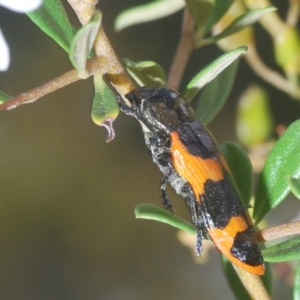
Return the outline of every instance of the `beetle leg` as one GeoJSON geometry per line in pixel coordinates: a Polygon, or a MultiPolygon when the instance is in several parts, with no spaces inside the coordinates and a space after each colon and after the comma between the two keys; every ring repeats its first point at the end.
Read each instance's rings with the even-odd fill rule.
{"type": "Polygon", "coordinates": [[[184,193],[186,196],[184,197],[190,210],[192,221],[195,226],[196,232],[195,253],[196,251],[197,256],[200,256],[202,251],[203,232],[206,232],[205,227],[203,223],[202,214],[200,210],[201,210],[195,198],[194,194],[189,191],[190,187],[188,184],[184,187],[184,193]]]}
{"type": "Polygon", "coordinates": [[[162,202],[166,210],[167,210],[173,213],[174,211],[174,209],[171,202],[169,198],[166,190],[167,188],[167,176],[163,176],[161,179],[160,184],[161,193],[162,197],[162,202]]]}
{"type": "Polygon", "coordinates": [[[202,248],[202,239],[203,241],[202,230],[200,228],[196,228],[196,234],[195,251],[197,256],[201,256],[202,248]]]}

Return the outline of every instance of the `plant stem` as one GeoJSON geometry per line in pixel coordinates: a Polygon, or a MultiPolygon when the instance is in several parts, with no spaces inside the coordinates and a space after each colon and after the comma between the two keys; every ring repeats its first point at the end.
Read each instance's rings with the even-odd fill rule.
{"type": "Polygon", "coordinates": [[[128,106],[130,106],[129,101],[123,96],[130,91],[136,88],[132,80],[127,73],[125,69],[119,59],[115,53],[111,44],[104,31],[103,26],[102,25],[99,29],[94,46],[96,55],[97,57],[102,58],[102,74],[106,76],[112,85],[123,99],[128,106]]]}
{"type": "MultiPolygon", "coordinates": [[[[94,45],[96,56],[102,59],[101,73],[110,81],[111,85],[115,88],[117,92],[123,99],[126,104],[130,106],[129,101],[125,98],[125,94],[134,89],[135,89],[135,85],[127,73],[125,69],[119,59],[115,53],[113,48],[108,38],[107,37],[102,25],[101,26],[97,34],[96,39],[94,45]]],[[[88,0],[84,1],[80,0],[67,0],[75,12],[79,19],[82,25],[88,23],[95,11],[95,6],[98,1],[96,0],[88,0]]]]}
{"type": "MultiPolygon", "coordinates": [[[[76,70],[72,70],[46,83],[27,92],[21,94],[10,100],[0,104],[0,111],[13,109],[22,104],[25,104],[33,102],[37,100],[43,96],[55,91],[71,83],[75,82],[79,80],[86,79],[87,77],[82,78],[76,70]]],[[[88,77],[95,74],[100,72],[104,75],[107,71],[107,63],[106,65],[107,58],[102,56],[103,57],[97,57],[92,59],[87,62],[87,66],[86,68],[88,73],[88,77]]],[[[113,82],[119,80],[116,78],[113,82]]],[[[121,82],[120,86],[123,86],[121,82]]]]}
{"type": "Polygon", "coordinates": [[[95,5],[96,5],[98,1],[96,0],[83,0],[85,1],[79,0],[67,0],[73,9],[77,16],[81,24],[83,25],[87,24],[90,20],[95,11],[95,5]]]}
{"type": "Polygon", "coordinates": [[[296,27],[299,19],[300,5],[299,1],[297,1],[293,0],[295,1],[290,1],[290,3],[287,14],[286,22],[289,26],[296,27]]]}
{"type": "Polygon", "coordinates": [[[264,63],[260,58],[256,50],[255,46],[249,45],[247,55],[246,53],[245,58],[256,74],[262,78],[267,82],[271,84],[277,88],[278,89],[288,94],[292,97],[299,100],[300,98],[300,91],[296,89],[295,88],[290,82],[286,80],[283,76],[276,72],[272,70],[267,66],[264,63]]]}
{"type": "Polygon", "coordinates": [[[297,222],[293,222],[284,224],[263,229],[257,232],[256,235],[258,242],[264,242],[273,240],[278,238],[290,236],[291,235],[300,234],[300,221],[295,221],[297,222]]]}
{"type": "Polygon", "coordinates": [[[269,300],[271,299],[267,292],[265,287],[262,281],[260,276],[256,275],[254,275],[233,264],[232,264],[236,272],[244,286],[251,298],[251,299],[256,300],[269,300]]]}
{"type": "Polygon", "coordinates": [[[194,30],[195,24],[193,19],[187,8],[185,8],[184,13],[182,28],[180,43],[179,43],[169,74],[167,84],[168,87],[177,91],[179,88],[182,77],[188,61],[192,52],[194,48],[194,30]]]}
{"type": "Polygon", "coordinates": [[[46,83],[27,92],[21,94],[10,100],[0,104],[0,111],[5,110],[9,110],[15,108],[20,105],[33,102],[37,100],[43,96],[80,79],[79,73],[75,70],[72,70],[46,83]]]}

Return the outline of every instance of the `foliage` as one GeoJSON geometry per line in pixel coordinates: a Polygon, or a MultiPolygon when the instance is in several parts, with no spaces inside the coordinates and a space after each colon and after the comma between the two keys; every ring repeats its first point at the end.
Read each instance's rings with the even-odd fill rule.
{"type": "MultiPolygon", "coordinates": [[[[288,23],[281,21],[273,6],[260,7],[260,1],[244,1],[245,6],[241,6],[240,1],[159,0],[125,10],[117,17],[115,26],[117,30],[123,30],[127,27],[162,18],[184,9],[187,22],[182,25],[192,24],[182,35],[182,39],[187,38],[185,34],[189,31],[191,35],[188,42],[192,45],[192,50],[217,43],[226,52],[197,73],[181,92],[187,101],[195,101],[197,115],[207,124],[212,121],[224,105],[233,85],[240,56],[245,56],[246,60],[259,76],[296,99],[300,101],[300,89],[298,83],[300,61],[299,42],[300,37],[292,21],[288,23]],[[256,52],[254,34],[251,26],[259,20],[274,41],[275,59],[285,75],[269,69],[262,63],[256,52]],[[246,41],[247,45],[228,49],[229,45],[234,45],[240,41],[246,41]]],[[[28,14],[31,20],[69,54],[70,61],[76,70],[62,75],[50,83],[14,98],[1,92],[0,110],[13,108],[18,105],[36,100],[46,94],[77,80],[94,76],[95,95],[91,111],[92,120],[98,125],[105,126],[109,133],[108,141],[113,138],[112,122],[117,116],[119,111],[115,96],[116,92],[126,101],[124,95],[138,85],[172,86],[179,87],[182,76],[181,72],[167,76],[163,68],[155,62],[150,61],[134,62],[128,59],[123,60],[124,68],[111,46],[101,23],[102,15],[100,11],[95,9],[94,1],[82,1],[85,5],[79,6],[77,1],[68,0],[83,25],[80,29],[74,31],[63,5],[60,0],[44,0],[42,7],[28,14]],[[126,75],[125,67],[131,76],[126,75]]],[[[275,144],[267,159],[260,176],[253,206],[253,217],[257,225],[280,203],[284,201],[291,190],[299,199],[300,155],[300,120],[292,123],[275,144]]],[[[229,165],[243,200],[247,204],[251,201],[253,172],[247,153],[235,143],[225,143],[221,149],[229,165]]],[[[238,119],[244,130],[248,130],[249,138],[242,141],[248,148],[258,141],[262,144],[269,139],[273,122],[264,105],[255,106],[256,116],[261,115],[259,139],[253,137],[253,118],[250,111],[244,108],[238,119]]],[[[159,208],[148,205],[141,205],[136,208],[136,217],[160,221],[188,232],[195,232],[193,225],[159,208]]],[[[299,236],[263,250],[265,262],[280,262],[300,258],[300,249],[299,236]]],[[[179,49],[172,70],[184,70],[191,52],[179,49]]],[[[224,261],[224,270],[232,288],[243,287],[231,265],[224,261]]],[[[299,279],[295,280],[294,299],[300,299],[299,279]]],[[[241,292],[235,292],[237,299],[245,299],[249,296],[244,288],[241,292]]],[[[248,99],[252,104],[257,96],[249,92],[248,99]]],[[[269,283],[265,283],[272,277],[268,276],[264,283],[270,293],[269,283]]],[[[295,278],[299,278],[299,267],[298,265],[295,278]]]]}

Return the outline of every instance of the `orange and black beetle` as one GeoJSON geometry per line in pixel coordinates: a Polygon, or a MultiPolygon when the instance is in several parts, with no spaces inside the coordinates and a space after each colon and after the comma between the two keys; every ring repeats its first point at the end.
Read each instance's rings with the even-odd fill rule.
{"type": "Polygon", "coordinates": [[[196,250],[199,255],[202,249],[202,231],[206,233],[222,253],[232,262],[251,273],[259,275],[264,274],[264,265],[261,251],[255,237],[255,232],[249,215],[239,199],[239,195],[232,181],[229,168],[214,139],[207,129],[196,116],[193,110],[179,94],[167,88],[151,87],[142,87],[129,92],[125,97],[131,102],[131,107],[127,106],[119,99],[121,110],[139,120],[143,128],[146,144],[151,152],[153,160],[163,174],[161,182],[161,188],[164,204],[167,209],[172,210],[172,206],[165,189],[168,181],[177,194],[184,198],[187,203],[191,213],[192,220],[197,230],[196,250]]]}

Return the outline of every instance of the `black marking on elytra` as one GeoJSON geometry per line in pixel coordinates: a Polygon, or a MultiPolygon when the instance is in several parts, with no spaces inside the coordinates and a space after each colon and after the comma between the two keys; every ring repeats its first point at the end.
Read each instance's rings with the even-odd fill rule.
{"type": "Polygon", "coordinates": [[[204,126],[199,120],[192,122],[182,123],[175,129],[178,131],[180,139],[183,144],[191,155],[199,156],[203,159],[209,158],[214,159],[218,159],[219,156],[218,147],[214,139],[204,126]]]}
{"type": "Polygon", "coordinates": [[[233,245],[230,250],[231,254],[239,260],[246,263],[247,264],[253,266],[257,266],[263,264],[263,259],[261,253],[261,251],[255,238],[255,233],[253,228],[252,227],[248,227],[245,231],[237,233],[236,238],[235,236],[233,245]]]}
{"type": "Polygon", "coordinates": [[[204,194],[200,195],[201,201],[201,205],[205,211],[205,215],[209,216],[210,220],[209,220],[212,224],[207,226],[211,227],[215,227],[220,229],[224,229],[228,224],[231,218],[232,217],[241,215],[245,218],[244,210],[242,206],[239,202],[236,194],[229,184],[227,180],[225,179],[216,182],[211,180],[207,180],[204,185],[204,194]]]}

